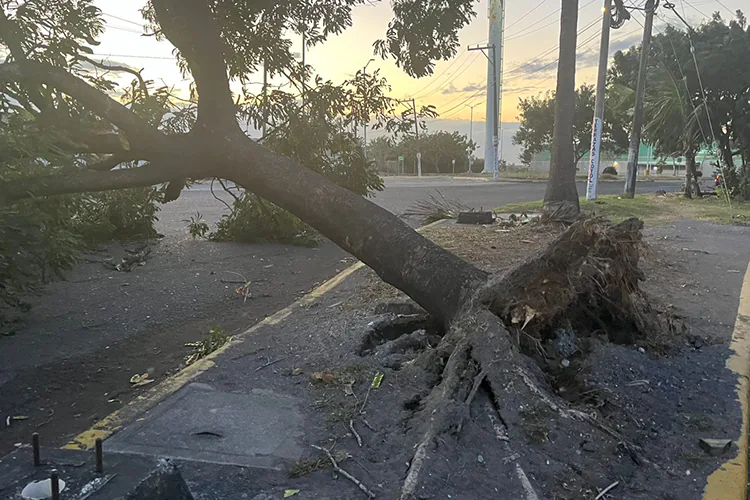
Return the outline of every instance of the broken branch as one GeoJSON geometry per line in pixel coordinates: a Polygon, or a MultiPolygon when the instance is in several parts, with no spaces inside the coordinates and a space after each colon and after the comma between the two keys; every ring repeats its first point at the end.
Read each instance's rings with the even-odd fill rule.
{"type": "Polygon", "coordinates": [[[51,86],[76,99],[93,112],[106,119],[132,136],[148,141],[157,141],[164,136],[139,116],[101,91],[95,88],[79,78],[62,69],[46,64],[28,60],[11,63],[0,64],[0,83],[31,81],[35,83],[44,83],[51,86]]]}
{"type": "Polygon", "coordinates": [[[150,186],[168,181],[175,177],[175,173],[181,167],[170,164],[166,166],[159,166],[151,165],[144,167],[120,169],[103,172],[99,171],[83,171],[74,175],[51,175],[8,181],[0,184],[0,204],[12,202],[31,197],[69,194],[87,192],[95,192],[118,189],[150,186]]]}
{"type": "Polygon", "coordinates": [[[335,459],[332,455],[327,449],[320,447],[316,445],[310,445],[314,448],[325,453],[328,457],[333,467],[334,471],[348,479],[352,482],[370,498],[375,498],[375,494],[368,489],[364,484],[355,477],[349,473],[339,467],[335,459]]]}

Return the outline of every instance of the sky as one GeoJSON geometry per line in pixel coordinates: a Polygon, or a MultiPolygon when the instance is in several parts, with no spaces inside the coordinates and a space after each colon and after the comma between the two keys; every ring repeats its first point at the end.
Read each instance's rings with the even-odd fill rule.
{"type": "MultiPolygon", "coordinates": [[[[487,61],[480,52],[466,50],[469,45],[485,43],[488,37],[488,0],[477,0],[475,8],[476,18],[460,32],[461,46],[453,60],[438,62],[432,76],[419,79],[409,77],[391,61],[373,56],[372,43],[384,35],[392,15],[390,0],[382,0],[354,8],[353,26],[341,34],[330,38],[325,44],[308,49],[306,59],[320,75],[335,82],[343,81],[368,64],[368,71],[379,70],[392,86],[392,96],[399,98],[416,98],[418,106],[432,104],[441,115],[440,119],[427,123],[430,130],[456,130],[467,134],[473,105],[473,138],[483,147],[487,61]]],[[[516,157],[518,152],[511,139],[512,133],[517,127],[517,104],[519,99],[551,90],[555,86],[560,0],[509,0],[506,5],[502,121],[508,133],[503,133],[503,145],[508,157],[516,157]]],[[[140,9],[145,1],[97,0],[97,4],[102,10],[108,25],[95,54],[142,69],[145,77],[184,88],[186,84],[175,65],[170,43],[142,36],[140,9]]],[[[596,82],[603,0],[579,0],[577,85],[596,82]]],[[[744,0],[675,0],[676,8],[692,24],[698,24],[717,10],[726,20],[738,9],[750,10],[744,0]]],[[[642,35],[642,13],[635,12],[632,20],[611,34],[610,55],[639,43],[642,35]]],[[[662,8],[655,23],[656,30],[664,27],[665,23],[680,24],[673,13],[662,8]]],[[[646,0],[624,0],[629,5],[642,5],[646,0]]],[[[301,40],[294,40],[297,44],[301,52],[301,40]]]]}

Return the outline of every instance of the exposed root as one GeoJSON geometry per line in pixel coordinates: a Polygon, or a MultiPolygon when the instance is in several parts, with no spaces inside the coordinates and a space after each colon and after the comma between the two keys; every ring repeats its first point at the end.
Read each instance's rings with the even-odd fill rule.
{"type": "MultiPolygon", "coordinates": [[[[595,428],[618,442],[637,464],[643,463],[641,450],[599,419],[596,413],[573,409],[545,388],[544,363],[532,363],[548,357],[548,345],[557,330],[574,331],[583,336],[589,334],[608,335],[611,340],[626,343],[680,331],[680,321],[654,310],[637,285],[642,276],[637,266],[641,249],[641,222],[635,219],[613,226],[599,220],[587,219],[575,223],[539,256],[491,282],[453,323],[437,347],[426,352],[416,360],[415,366],[423,366],[440,359],[437,353],[451,353],[442,369],[440,382],[425,399],[420,439],[401,493],[401,500],[413,499],[429,465],[429,454],[444,439],[440,436],[460,433],[470,416],[469,408],[481,386],[485,387],[495,407],[491,419],[496,432],[506,444],[521,435],[525,419],[523,410],[535,401],[540,401],[561,418],[573,422],[582,422],[595,428]],[[531,346],[528,357],[522,353],[523,346],[531,346]]],[[[566,352],[565,357],[584,355],[576,346],[574,337],[572,347],[559,340],[559,349],[566,352]]]]}

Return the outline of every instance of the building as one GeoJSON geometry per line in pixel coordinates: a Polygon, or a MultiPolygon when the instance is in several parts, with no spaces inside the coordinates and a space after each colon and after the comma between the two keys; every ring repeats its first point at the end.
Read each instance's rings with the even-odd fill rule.
{"type": "MultiPolygon", "coordinates": [[[[661,168],[661,175],[685,176],[685,157],[671,158],[661,158],[655,155],[653,146],[641,144],[638,165],[639,175],[644,175],[647,168],[651,168],[651,173],[658,173],[661,168]]],[[[696,171],[702,171],[704,176],[709,176],[713,174],[718,158],[714,153],[704,149],[699,152],[696,159],[696,171]]],[[[607,152],[603,152],[600,163],[600,172],[611,165],[620,173],[624,174],[627,168],[628,158],[627,153],[620,155],[614,155],[607,152]]],[[[532,171],[541,172],[548,172],[550,165],[550,154],[548,150],[536,155],[529,166],[532,171]]],[[[577,164],[577,170],[582,173],[588,172],[590,154],[586,153],[577,164]]]]}

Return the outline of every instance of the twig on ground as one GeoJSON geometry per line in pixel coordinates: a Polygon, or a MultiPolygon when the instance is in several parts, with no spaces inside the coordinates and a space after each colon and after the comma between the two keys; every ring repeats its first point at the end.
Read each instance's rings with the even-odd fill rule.
{"type": "Polygon", "coordinates": [[[595,500],[599,500],[603,498],[606,494],[617,486],[619,485],[619,481],[615,481],[599,493],[595,499],[595,500]]]}
{"type": "Polygon", "coordinates": [[[367,428],[374,432],[377,432],[375,428],[365,419],[361,419],[363,420],[363,422],[367,428]]]}
{"type": "Polygon", "coordinates": [[[353,423],[353,419],[350,419],[349,426],[349,427],[356,439],[359,447],[362,447],[362,440],[360,436],[355,429],[353,423]]]}
{"type": "Polygon", "coordinates": [[[284,357],[271,361],[255,369],[255,373],[265,368],[275,364],[288,358],[288,356],[284,356],[284,357]]]}
{"type": "Polygon", "coordinates": [[[253,350],[246,353],[240,354],[230,359],[232,360],[236,360],[259,353],[265,349],[265,347],[261,347],[253,350]]]}
{"type": "MultiPolygon", "coordinates": [[[[372,384],[368,384],[368,388],[362,405],[359,411],[359,414],[362,415],[364,414],[364,410],[366,405],[369,398],[369,395],[372,388],[372,384]]],[[[369,424],[367,424],[368,426],[369,428],[369,424]]]]}
{"type": "Polygon", "coordinates": [[[355,477],[349,473],[339,467],[335,459],[330,452],[330,451],[322,447],[315,445],[310,445],[314,448],[325,453],[328,457],[330,461],[335,472],[343,476],[348,479],[356,485],[362,491],[370,498],[375,498],[375,494],[371,491],[360,481],[355,477]]]}

